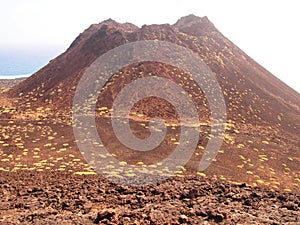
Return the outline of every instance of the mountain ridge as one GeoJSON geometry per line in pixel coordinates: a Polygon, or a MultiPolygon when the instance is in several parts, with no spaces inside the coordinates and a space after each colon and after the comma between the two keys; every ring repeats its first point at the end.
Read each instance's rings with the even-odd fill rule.
{"type": "MultiPolygon", "coordinates": [[[[188,28],[189,29],[203,32],[203,27],[208,27],[209,32],[207,33],[223,37],[224,37],[215,27],[209,20],[207,17],[203,17],[203,18],[192,15],[180,18],[174,25],[165,24],[163,25],[144,25],[140,28],[132,24],[126,23],[122,24],[115,21],[111,19],[106,20],[98,24],[93,24],[77,37],[72,43],[66,52],[71,51],[76,45],[83,44],[83,42],[92,42],[93,40],[88,41],[94,35],[105,32],[115,32],[114,34],[108,33],[105,35],[116,35],[118,31],[123,32],[129,34],[128,40],[124,41],[134,41],[138,37],[132,37],[136,31],[139,35],[143,36],[143,33],[152,32],[156,30],[162,29],[166,29],[167,32],[174,29],[179,31],[183,33],[188,33],[189,35],[197,37],[194,32],[189,32],[188,28]],[[196,29],[190,26],[197,25],[197,29],[196,29]],[[181,31],[185,30],[185,32],[181,31]]],[[[230,47],[236,51],[238,50],[238,54],[244,53],[241,55],[248,61],[251,66],[255,63],[253,59],[246,55],[243,51],[233,45],[234,44],[227,39],[225,39],[225,45],[227,48],[226,44],[229,43],[230,47]]],[[[297,92],[289,90],[288,96],[292,95],[295,99],[298,94],[297,92]]],[[[267,70],[259,65],[260,69],[266,72],[267,70]]],[[[99,52],[95,54],[101,55],[105,52],[99,52]]],[[[82,48],[89,48],[89,46],[82,46],[82,48]]],[[[274,80],[278,80],[274,75],[274,80]]],[[[95,40],[99,37],[94,37],[95,40]]],[[[107,49],[111,49],[109,46],[107,49]]],[[[145,37],[148,38],[152,37],[145,37]]],[[[61,54],[64,55],[65,53],[61,54]]],[[[39,73],[40,71],[36,72],[39,73]]]]}
{"type": "MultiPolygon", "coordinates": [[[[8,91],[7,95],[13,99],[18,112],[35,113],[37,108],[45,107],[42,112],[47,116],[50,111],[52,116],[61,115],[71,118],[73,98],[78,82],[86,70],[99,56],[112,49],[126,43],[144,40],[154,40],[167,41],[188,48],[198,55],[205,62],[215,75],[223,92],[227,108],[228,117],[224,143],[215,163],[207,170],[208,175],[234,180],[240,180],[252,184],[259,184],[263,183],[274,188],[281,186],[295,190],[298,189],[299,157],[300,138],[296,135],[300,133],[300,94],[290,88],[258,64],[217,30],[207,17],[198,17],[191,15],[180,19],[173,25],[168,24],[158,25],[145,25],[140,28],[131,24],[120,24],[110,19],[98,24],[92,25],[77,37],[67,50],[35,74],[8,91]],[[222,154],[225,150],[229,154],[222,154]]],[[[105,112],[99,111],[94,113],[109,116],[114,98],[125,85],[139,78],[149,76],[152,70],[153,75],[165,77],[179,83],[190,95],[196,105],[203,124],[210,120],[209,106],[206,98],[199,88],[187,73],[168,65],[157,63],[142,62],[122,69],[109,80],[98,99],[97,108],[106,108],[105,112]]],[[[159,116],[170,123],[176,121],[178,117],[171,105],[163,101],[155,99],[147,99],[136,104],[133,109],[135,115],[144,115],[144,119],[159,116]]],[[[202,153],[198,153],[189,163],[189,168],[195,168],[195,163],[202,153]]],[[[210,137],[206,132],[198,146],[203,147],[210,137]]],[[[107,137],[107,145],[111,143],[111,137],[107,137]]],[[[116,151],[116,155],[123,154],[116,151]]],[[[115,145],[121,148],[116,141],[115,145]]]]}

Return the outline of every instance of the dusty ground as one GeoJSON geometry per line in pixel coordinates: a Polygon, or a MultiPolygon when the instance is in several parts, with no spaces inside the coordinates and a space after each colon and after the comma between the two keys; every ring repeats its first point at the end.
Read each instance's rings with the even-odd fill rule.
{"type": "Polygon", "coordinates": [[[61,172],[30,172],[10,173],[2,172],[0,182],[0,196],[2,200],[0,204],[0,224],[275,224],[300,224],[300,196],[296,194],[276,192],[265,189],[248,187],[244,184],[235,185],[222,181],[216,181],[198,176],[176,177],[160,184],[144,187],[128,187],[114,184],[109,182],[101,176],[93,175],[73,175],[61,172]]]}
{"type": "MultiPolygon", "coordinates": [[[[156,185],[141,187],[128,187],[113,183],[102,176],[95,173],[86,162],[78,150],[73,136],[71,123],[63,114],[47,115],[47,108],[42,108],[35,112],[29,107],[21,113],[14,107],[10,99],[1,98],[1,105],[0,166],[0,224],[162,224],[300,224],[300,199],[298,185],[299,181],[298,177],[297,151],[293,155],[289,152],[278,152],[276,140],[280,139],[286,141],[286,146],[297,147],[297,142],[282,136],[269,128],[259,128],[264,135],[262,136],[255,131],[231,124],[228,129],[224,144],[215,162],[205,173],[195,173],[177,176],[156,185]],[[268,149],[273,149],[271,153],[260,148],[262,143],[268,149]]],[[[116,149],[114,154],[122,160],[130,160],[126,158],[120,144],[113,140],[109,126],[99,126],[98,132],[102,134],[102,138],[109,148],[116,149]]],[[[178,138],[176,132],[181,128],[171,125],[165,146],[175,146],[178,138]]],[[[141,160],[151,162],[151,157],[131,154],[131,159],[134,164],[141,160]]],[[[199,148],[189,165],[192,169],[194,163],[200,158],[203,148],[199,148]]],[[[131,128],[137,132],[146,128],[141,120],[139,124],[132,124],[131,128]]],[[[205,134],[200,141],[198,146],[205,146],[205,134]]],[[[153,152],[155,156],[163,156],[162,152],[153,152]]],[[[100,124],[107,123],[105,118],[100,124]]]]}
{"type": "MultiPolygon", "coordinates": [[[[141,187],[128,187],[112,183],[101,175],[96,175],[83,158],[75,146],[74,139],[69,135],[72,131],[70,126],[58,121],[16,121],[12,123],[7,123],[12,120],[2,120],[1,124],[2,128],[0,174],[0,224],[183,224],[295,224],[300,223],[300,196],[282,188],[256,187],[250,186],[244,183],[234,184],[238,179],[247,180],[246,176],[239,175],[241,171],[234,173],[230,171],[233,181],[226,176],[227,169],[213,166],[209,172],[190,175],[181,175],[156,185],[141,187]],[[224,174],[219,178],[213,174],[218,173],[224,174]]],[[[103,139],[109,142],[110,138],[104,135],[103,139]]],[[[240,174],[246,174],[251,178],[251,174],[247,174],[247,170],[240,174]]]]}

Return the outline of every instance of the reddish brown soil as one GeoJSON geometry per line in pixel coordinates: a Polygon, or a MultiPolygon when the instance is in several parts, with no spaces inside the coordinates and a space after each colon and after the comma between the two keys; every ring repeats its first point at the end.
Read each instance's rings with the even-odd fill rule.
{"type": "Polygon", "coordinates": [[[120,24],[111,20],[91,26],[76,39],[65,53],[53,60],[45,67],[23,82],[13,81],[0,81],[1,92],[0,97],[0,187],[0,224],[177,224],[181,223],[190,224],[299,224],[300,148],[300,95],[279,80],[255,62],[219,32],[207,18],[189,16],[181,19],[174,25],[153,25],[140,28],[130,24],[120,24]],[[106,147],[120,160],[133,164],[143,163],[149,165],[172,152],[179,137],[178,117],[171,105],[161,100],[149,98],[139,102],[134,106],[131,116],[131,129],[139,136],[146,136],[149,118],[158,116],[164,119],[170,124],[166,138],[160,147],[148,153],[138,153],[124,147],[116,138],[110,124],[110,109],[116,95],[124,85],[136,79],[152,74],[168,78],[181,85],[189,94],[198,107],[198,111],[202,125],[197,150],[186,166],[183,174],[159,184],[145,187],[127,187],[111,183],[103,177],[95,174],[79,152],[73,133],[71,118],[71,108],[77,84],[86,68],[99,56],[113,48],[128,42],[157,39],[172,42],[190,49],[199,55],[215,74],[222,89],[227,106],[227,117],[225,138],[217,157],[209,168],[201,173],[197,173],[197,166],[207,142],[210,138],[209,111],[206,98],[186,73],[171,66],[155,63],[141,63],[128,66],[113,76],[107,83],[98,100],[97,106],[105,108],[95,111],[98,132],[106,147]]]}
{"type": "Polygon", "coordinates": [[[115,184],[109,182],[101,176],[93,175],[83,176],[60,172],[32,172],[6,173],[2,172],[0,180],[0,196],[2,200],[0,204],[0,224],[11,224],[275,224],[298,224],[300,216],[300,196],[295,194],[278,192],[260,188],[251,188],[244,184],[234,185],[224,181],[218,181],[196,176],[190,176],[173,178],[160,184],[143,187],[128,187],[115,184]]]}

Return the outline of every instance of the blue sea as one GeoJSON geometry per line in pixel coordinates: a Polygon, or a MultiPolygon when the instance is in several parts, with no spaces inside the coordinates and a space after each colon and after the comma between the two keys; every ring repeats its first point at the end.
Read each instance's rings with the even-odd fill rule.
{"type": "Polygon", "coordinates": [[[57,56],[57,51],[45,51],[47,50],[39,51],[31,51],[33,52],[23,51],[18,52],[16,51],[6,51],[0,50],[0,79],[12,79],[20,77],[27,77],[33,74],[48,64],[49,61],[57,56]]]}
{"type": "Polygon", "coordinates": [[[6,57],[0,55],[0,79],[12,79],[20,77],[27,77],[34,73],[44,66],[47,63],[43,60],[40,60],[34,57],[27,57],[29,58],[17,56],[10,57],[4,56],[6,57]]]}

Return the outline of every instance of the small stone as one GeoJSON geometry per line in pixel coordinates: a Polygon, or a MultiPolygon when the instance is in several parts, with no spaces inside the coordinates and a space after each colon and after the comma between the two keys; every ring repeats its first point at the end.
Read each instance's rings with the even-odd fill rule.
{"type": "Polygon", "coordinates": [[[84,214],[88,214],[90,212],[92,208],[92,204],[90,203],[86,203],[83,208],[84,212],[84,214]]]}
{"type": "Polygon", "coordinates": [[[244,201],[244,205],[247,206],[251,206],[252,204],[251,200],[247,199],[244,201]]]}
{"type": "Polygon", "coordinates": [[[96,219],[94,220],[94,224],[99,224],[100,222],[101,221],[105,219],[109,220],[115,215],[115,211],[112,209],[105,209],[107,210],[103,210],[99,212],[98,213],[96,219]]]}
{"type": "Polygon", "coordinates": [[[186,215],[182,214],[181,216],[180,214],[179,222],[182,223],[186,223],[188,219],[188,217],[186,215]]]}

